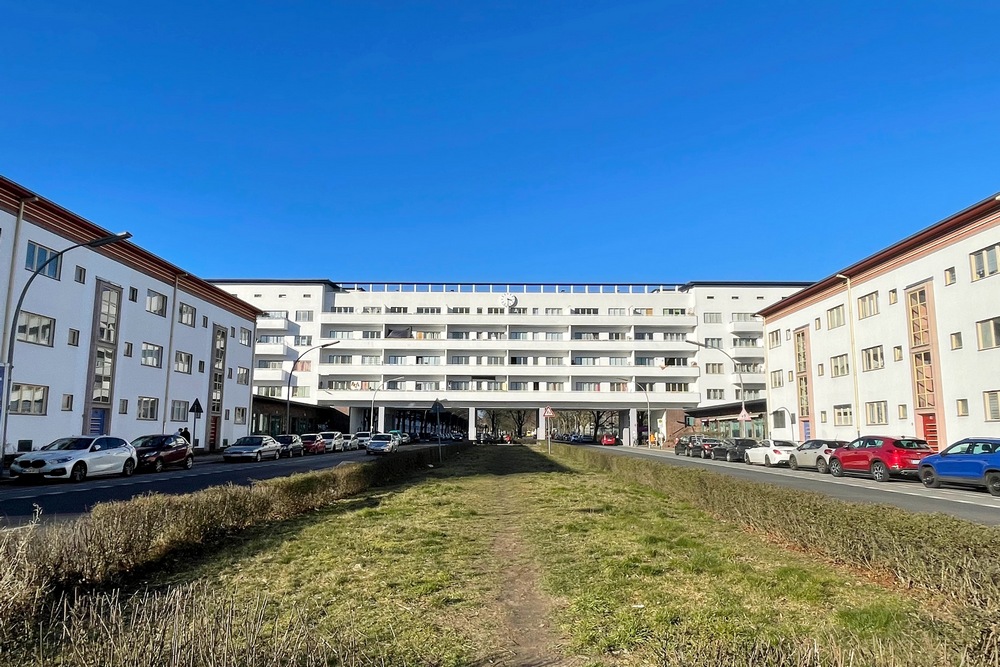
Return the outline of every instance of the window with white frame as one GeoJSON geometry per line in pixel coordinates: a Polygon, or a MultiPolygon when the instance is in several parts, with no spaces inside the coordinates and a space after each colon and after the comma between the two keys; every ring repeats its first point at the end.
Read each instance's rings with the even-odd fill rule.
{"type": "Polygon", "coordinates": [[[306,398],[310,396],[310,387],[307,385],[300,386],[292,386],[292,398],[306,398]]]}
{"type": "Polygon", "coordinates": [[[868,425],[884,425],[888,423],[887,418],[887,401],[866,402],[866,416],[868,425]]]}
{"type": "Polygon", "coordinates": [[[466,355],[452,355],[450,358],[450,363],[454,365],[470,365],[470,356],[466,355]]]}
{"type": "Polygon", "coordinates": [[[830,363],[831,367],[831,375],[834,377],[839,377],[847,375],[849,371],[848,355],[846,354],[831,357],[830,363]]]}
{"type": "Polygon", "coordinates": [[[363,306],[362,309],[362,314],[382,314],[382,306],[363,306]]]}
{"type": "Polygon", "coordinates": [[[997,261],[1000,256],[1000,243],[998,243],[977,251],[970,254],[970,259],[972,275],[972,281],[977,281],[996,274],[1000,271],[1000,262],[997,261]]]}
{"type": "Polygon", "coordinates": [[[1000,391],[988,391],[983,393],[984,399],[985,417],[987,421],[1000,421],[1000,391]]]}
{"type": "Polygon", "coordinates": [[[72,411],[73,408],[74,398],[72,394],[63,394],[62,399],[62,403],[61,407],[63,411],[72,411]]]}
{"type": "Polygon", "coordinates": [[[234,418],[234,424],[241,425],[246,424],[247,416],[247,407],[236,407],[233,414],[234,418]]]}
{"type": "Polygon", "coordinates": [[[1000,347],[1000,317],[996,317],[991,319],[977,322],[977,329],[979,349],[982,350],[1000,347]]]}
{"type": "Polygon", "coordinates": [[[878,314],[879,310],[878,305],[878,291],[859,297],[857,301],[858,305],[858,319],[864,319],[878,314]]]}
{"type": "Polygon", "coordinates": [[[59,280],[60,276],[62,257],[57,255],[58,252],[30,241],[28,243],[25,266],[26,270],[35,271],[45,265],[51,259],[55,257],[39,274],[52,279],[59,280]]]}
{"type": "Polygon", "coordinates": [[[613,392],[628,392],[628,382],[609,382],[609,390],[613,392]]]}
{"type": "Polygon", "coordinates": [[[564,382],[557,382],[551,381],[546,383],[547,390],[552,391],[564,391],[564,382]]]}
{"type": "Polygon", "coordinates": [[[185,422],[188,420],[189,402],[182,400],[171,400],[171,421],[178,422],[185,422]]]}
{"type": "Polygon", "coordinates": [[[295,312],[295,318],[294,318],[296,322],[310,322],[314,321],[314,311],[310,310],[299,310],[295,312]]]}
{"type": "Polygon", "coordinates": [[[158,399],[154,397],[143,397],[139,396],[137,400],[137,420],[152,421],[157,419],[158,411],[158,399]]]}
{"type": "Polygon", "coordinates": [[[362,365],[381,365],[381,357],[378,355],[362,355],[361,362],[362,365]]]}
{"type": "Polygon", "coordinates": [[[441,361],[441,356],[416,356],[416,365],[440,365],[441,361]]]}
{"type": "Polygon", "coordinates": [[[781,346],[781,333],[780,329],[768,333],[768,344],[769,348],[775,348],[781,346]]]}
{"type": "Polygon", "coordinates": [[[159,368],[162,366],[162,354],[163,350],[162,346],[157,345],[150,343],[142,342],[141,365],[159,368]]]}
{"type": "Polygon", "coordinates": [[[897,409],[898,419],[904,420],[908,418],[908,406],[904,404],[899,404],[897,409]]]}
{"type": "MultiPolygon", "coordinates": [[[[689,383],[683,382],[666,382],[664,386],[666,392],[685,392],[689,391],[689,383]]],[[[652,386],[650,386],[650,390],[652,390],[652,386]]],[[[649,383],[651,385],[654,383],[649,383]]]]}
{"type": "Polygon", "coordinates": [[[167,296],[150,289],[147,290],[146,305],[146,310],[149,312],[162,317],[166,317],[167,305],[167,296]]]}
{"type": "Polygon", "coordinates": [[[486,357],[485,356],[486,361],[486,365],[504,365],[504,357],[502,356],[491,355],[486,357]]]}
{"type": "Polygon", "coordinates": [[[416,314],[439,314],[442,312],[441,307],[416,307],[416,314]]]}
{"type": "MultiPolygon", "coordinates": [[[[415,391],[436,391],[440,390],[440,381],[417,381],[415,384],[415,391]]],[[[513,385],[518,383],[511,383],[511,389],[514,389],[513,385]]],[[[524,387],[519,387],[519,389],[524,389],[524,387]]],[[[525,383],[519,383],[522,385],[525,383]]]]}
{"type": "Polygon", "coordinates": [[[192,368],[193,355],[182,351],[175,351],[175,361],[174,370],[180,373],[191,374],[192,368]]]}
{"type": "Polygon", "coordinates": [[[281,397],[283,388],[280,386],[260,386],[255,388],[255,393],[262,396],[276,398],[281,397]]]}
{"type": "Polygon", "coordinates": [[[577,356],[573,358],[572,363],[574,365],[590,366],[594,366],[598,364],[598,357],[591,357],[577,356]]]}
{"type": "Polygon", "coordinates": [[[406,364],[406,356],[395,355],[391,355],[386,357],[386,363],[389,365],[402,365],[406,364]]]}
{"type": "Polygon", "coordinates": [[[951,349],[954,350],[961,349],[963,346],[963,341],[961,332],[955,332],[950,335],[951,349]]]}
{"type": "Polygon", "coordinates": [[[627,308],[608,308],[608,316],[623,316],[627,315],[627,308]]]}
{"type": "Polygon", "coordinates": [[[725,364],[721,363],[705,363],[705,374],[725,374],[725,364]]]}
{"type": "Polygon", "coordinates": [[[195,327],[196,319],[196,308],[188,304],[181,302],[179,305],[178,318],[178,322],[190,327],[195,327]]]}
{"type": "Polygon", "coordinates": [[[545,340],[550,341],[559,341],[563,340],[563,332],[545,332],[545,340]]]}
{"type": "Polygon", "coordinates": [[[564,357],[545,357],[545,365],[549,366],[564,365],[564,357]]]}
{"type": "Polygon", "coordinates": [[[327,355],[326,363],[330,364],[345,365],[351,365],[353,361],[353,356],[348,354],[349,355],[334,355],[330,354],[332,355],[327,355]]]}
{"type": "Polygon", "coordinates": [[[711,348],[722,348],[722,342],[723,342],[722,338],[705,338],[705,346],[711,348]]]}
{"type": "Polygon", "coordinates": [[[51,347],[53,343],[55,320],[48,317],[24,311],[21,311],[18,318],[17,327],[17,340],[29,343],[51,347]]]}
{"type": "Polygon", "coordinates": [[[955,267],[950,267],[944,270],[944,281],[946,286],[951,285],[955,283],[957,279],[957,275],[955,267]]]}
{"type": "Polygon", "coordinates": [[[561,308],[544,308],[544,315],[563,315],[563,309],[561,308]]]}
{"type": "Polygon", "coordinates": [[[624,366],[628,365],[629,359],[628,357],[620,356],[613,356],[609,358],[609,365],[614,366],[624,366]]]}
{"type": "Polygon", "coordinates": [[[242,385],[249,385],[250,381],[250,369],[245,367],[237,367],[237,384],[242,385]]]}
{"type": "Polygon", "coordinates": [[[665,316],[682,316],[687,314],[687,308],[664,308],[661,313],[665,316]]]}
{"type": "Polygon", "coordinates": [[[250,346],[252,338],[252,331],[246,328],[240,327],[240,336],[239,340],[240,344],[246,346],[250,346]]]}
{"type": "Polygon", "coordinates": [[[378,339],[382,337],[382,330],[364,330],[362,333],[362,339],[378,339]]]}
{"type": "Polygon", "coordinates": [[[771,388],[777,388],[784,386],[784,370],[775,370],[770,373],[771,381],[771,388]]]}
{"type": "Polygon", "coordinates": [[[702,314],[704,323],[722,323],[722,312],[706,312],[702,314]]]}
{"type": "Polygon", "coordinates": [[[883,347],[881,345],[862,349],[862,365],[863,371],[868,371],[882,369],[884,366],[883,347]]]}
{"type": "Polygon", "coordinates": [[[968,416],[969,412],[968,399],[957,399],[956,404],[956,412],[957,416],[968,416]]]}
{"type": "Polygon", "coordinates": [[[840,305],[827,310],[828,329],[833,329],[845,325],[845,309],[843,305],[840,305]]]}
{"type": "Polygon", "coordinates": [[[847,426],[853,424],[853,409],[851,405],[834,405],[834,424],[837,426],[847,426]]]}
{"type": "Polygon", "coordinates": [[[70,328],[68,331],[68,345],[73,346],[79,346],[80,336],[80,330],[70,328]]]}
{"type": "Polygon", "coordinates": [[[584,392],[600,392],[600,382],[575,382],[574,387],[575,391],[584,392]]]}
{"type": "Polygon", "coordinates": [[[448,390],[459,391],[465,391],[469,390],[469,381],[448,381],[447,386],[448,390]]]}
{"type": "Polygon", "coordinates": [[[725,400],[725,389],[707,389],[707,400],[725,400]]]}
{"type": "Polygon", "coordinates": [[[352,306],[345,307],[341,306],[336,306],[330,308],[329,312],[333,313],[348,314],[354,314],[354,307],[352,306]]]}
{"type": "Polygon", "coordinates": [[[655,358],[651,357],[637,357],[635,362],[637,366],[652,366],[656,365],[655,362],[655,358]]]}
{"type": "Polygon", "coordinates": [[[48,386],[25,384],[11,384],[8,408],[9,414],[30,415],[47,415],[47,404],[48,386]]]}

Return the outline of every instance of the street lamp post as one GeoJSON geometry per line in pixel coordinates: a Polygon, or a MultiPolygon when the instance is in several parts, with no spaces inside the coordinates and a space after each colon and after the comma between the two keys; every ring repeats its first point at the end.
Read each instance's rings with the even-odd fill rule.
{"type": "Polygon", "coordinates": [[[5,362],[5,382],[0,393],[2,400],[2,429],[0,429],[0,476],[4,469],[4,458],[6,451],[10,391],[13,385],[12,375],[15,344],[19,317],[26,294],[34,280],[44,269],[70,251],[82,247],[95,248],[114,243],[127,240],[132,236],[130,232],[123,232],[96,239],[88,242],[78,243],[54,254],[43,263],[35,269],[22,288],[11,319],[12,330],[7,332],[8,346],[5,362]]]}
{"type": "Polygon", "coordinates": [[[291,387],[294,372],[298,363],[305,355],[314,350],[319,349],[324,349],[330,347],[339,343],[341,341],[334,341],[310,347],[299,355],[294,362],[290,371],[286,387],[286,404],[285,427],[286,433],[292,434],[290,419],[291,387]]]}
{"type": "Polygon", "coordinates": [[[853,309],[852,282],[851,278],[843,274],[836,274],[836,277],[845,281],[847,290],[848,312],[850,344],[850,363],[852,374],[854,394],[854,403],[852,407],[852,419],[856,426],[856,435],[860,438],[860,415],[859,380],[855,349],[856,349],[855,328],[853,309]]]}
{"type": "MultiPolygon", "coordinates": [[[[739,376],[741,392],[741,416],[745,411],[745,399],[746,393],[744,384],[742,374],[736,361],[730,354],[720,347],[716,347],[710,346],[700,341],[689,340],[685,340],[685,342],[707,349],[716,350],[723,353],[733,364],[739,376]]],[[[745,422],[740,419],[740,438],[745,437],[745,422]]]]}
{"type": "Polygon", "coordinates": [[[789,439],[792,440],[796,440],[795,436],[795,432],[793,428],[793,415],[787,407],[782,406],[774,408],[774,413],[777,413],[783,410],[788,416],[789,421],[788,426],[792,435],[789,439]]]}
{"type": "Polygon", "coordinates": [[[382,381],[376,388],[373,393],[371,404],[370,417],[370,432],[374,434],[376,430],[375,428],[374,413],[375,399],[379,390],[387,383],[404,379],[404,376],[401,376],[382,381]]]}
{"type": "MultiPolygon", "coordinates": [[[[647,444],[647,448],[651,449],[651,441],[649,436],[651,435],[651,411],[648,393],[644,384],[640,384],[637,380],[633,383],[642,390],[645,396],[647,407],[647,433],[646,438],[647,444]]],[[[630,380],[626,378],[618,378],[620,381],[629,382],[630,380]]]]}

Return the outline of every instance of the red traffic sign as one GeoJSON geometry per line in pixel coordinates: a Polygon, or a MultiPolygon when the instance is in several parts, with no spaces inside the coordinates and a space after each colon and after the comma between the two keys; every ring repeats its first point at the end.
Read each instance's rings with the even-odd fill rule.
{"type": "Polygon", "coordinates": [[[547,406],[544,409],[543,413],[543,417],[547,419],[552,418],[556,415],[555,414],[551,407],[547,406]]]}
{"type": "Polygon", "coordinates": [[[752,419],[748,412],[744,409],[743,409],[739,415],[738,417],[738,421],[751,421],[752,419]]]}

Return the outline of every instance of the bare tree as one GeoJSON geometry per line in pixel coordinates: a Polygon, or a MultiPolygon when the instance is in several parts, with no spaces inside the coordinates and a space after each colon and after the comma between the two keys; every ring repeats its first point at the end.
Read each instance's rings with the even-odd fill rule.
{"type": "Polygon", "coordinates": [[[499,433],[503,412],[499,410],[491,409],[485,411],[490,425],[490,434],[496,437],[499,433]]]}
{"type": "Polygon", "coordinates": [[[525,426],[531,411],[522,409],[517,410],[507,410],[507,417],[512,421],[517,438],[523,437],[525,426]]]}
{"type": "Polygon", "coordinates": [[[614,415],[614,411],[593,410],[589,412],[593,420],[593,435],[596,440],[598,432],[605,427],[610,426],[614,415]]]}

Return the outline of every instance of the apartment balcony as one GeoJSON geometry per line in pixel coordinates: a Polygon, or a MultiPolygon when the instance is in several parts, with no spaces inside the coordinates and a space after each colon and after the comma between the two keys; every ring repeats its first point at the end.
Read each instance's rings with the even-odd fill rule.
{"type": "MultiPolygon", "coordinates": [[[[561,391],[448,389],[442,384],[442,389],[420,391],[412,389],[394,390],[382,389],[377,396],[375,405],[392,409],[429,409],[435,400],[441,400],[447,408],[512,408],[535,409],[547,405],[557,410],[585,410],[589,409],[612,410],[645,409],[648,397],[641,391],[616,392],[606,391],[589,392],[568,390],[561,391]]],[[[369,389],[345,390],[332,390],[322,389],[317,396],[319,405],[334,405],[340,407],[370,407],[373,392],[369,389]]],[[[695,407],[702,400],[699,392],[665,392],[649,391],[648,396],[651,409],[695,407]]]]}
{"type": "Polygon", "coordinates": [[[736,347],[729,351],[731,356],[735,359],[763,359],[765,355],[764,348],[761,346],[746,346],[744,347],[736,347]]]}
{"type": "Polygon", "coordinates": [[[254,349],[254,354],[261,356],[274,356],[287,357],[291,349],[287,344],[282,342],[283,343],[256,343],[254,349]]]}
{"type": "Polygon", "coordinates": [[[763,335],[763,322],[755,319],[754,320],[742,321],[731,321],[728,325],[728,331],[733,334],[755,334],[759,336],[763,335]]]}
{"type": "Polygon", "coordinates": [[[253,368],[253,380],[256,382],[279,382],[286,383],[288,380],[289,374],[288,370],[271,368],[253,368]]]}
{"type": "Polygon", "coordinates": [[[257,320],[256,327],[258,331],[287,331],[289,327],[290,322],[288,318],[258,318],[257,320]]]}
{"type": "MultiPolygon", "coordinates": [[[[763,387],[766,381],[764,372],[742,372],[742,383],[748,387],[763,387]]],[[[729,381],[736,386],[740,386],[741,382],[741,375],[735,372],[729,373],[729,381]]]]}

